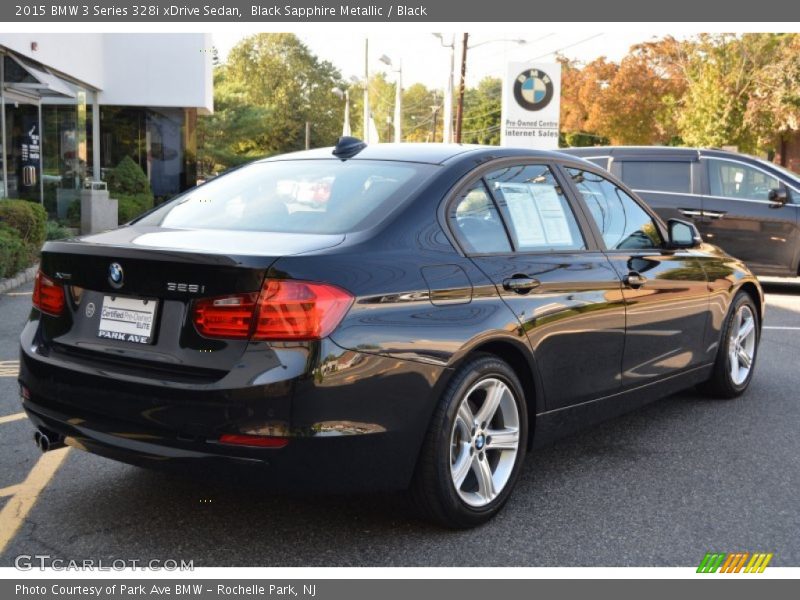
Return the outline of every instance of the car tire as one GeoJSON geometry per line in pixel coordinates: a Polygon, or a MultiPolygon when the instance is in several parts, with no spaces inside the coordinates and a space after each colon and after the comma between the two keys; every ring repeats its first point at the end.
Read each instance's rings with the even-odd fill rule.
{"type": "Polygon", "coordinates": [[[519,476],[527,446],[528,420],[524,392],[518,377],[508,363],[493,355],[481,354],[472,358],[456,372],[445,390],[433,415],[420,455],[410,491],[413,501],[426,518],[449,528],[467,528],[477,526],[491,519],[507,501],[519,476]]]}
{"type": "Polygon", "coordinates": [[[729,399],[740,396],[749,386],[755,368],[760,336],[760,326],[758,310],[751,296],[741,290],[734,298],[722,330],[717,355],[710,378],[697,387],[704,394],[712,397],[729,399]]]}

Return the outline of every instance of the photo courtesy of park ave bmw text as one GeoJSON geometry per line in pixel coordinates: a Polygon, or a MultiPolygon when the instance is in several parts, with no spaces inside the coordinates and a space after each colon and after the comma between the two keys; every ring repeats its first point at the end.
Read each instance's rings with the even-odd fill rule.
{"type": "Polygon", "coordinates": [[[16,0],[0,6],[0,596],[4,598],[319,598],[498,597],[543,594],[670,598],[710,585],[783,598],[800,574],[800,371],[800,7],[777,1],[713,3],[574,0],[570,3],[331,1],[16,0]]]}

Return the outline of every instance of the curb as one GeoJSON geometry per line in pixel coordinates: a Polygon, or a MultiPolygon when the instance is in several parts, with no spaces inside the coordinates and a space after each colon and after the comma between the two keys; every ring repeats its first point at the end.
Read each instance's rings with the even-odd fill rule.
{"type": "Polygon", "coordinates": [[[0,294],[3,294],[12,290],[24,284],[34,280],[39,267],[38,263],[20,272],[10,278],[0,279],[0,294]]]}

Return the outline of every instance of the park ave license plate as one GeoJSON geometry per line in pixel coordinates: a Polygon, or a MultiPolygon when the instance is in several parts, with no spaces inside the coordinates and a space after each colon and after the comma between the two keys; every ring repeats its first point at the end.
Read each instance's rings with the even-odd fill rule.
{"type": "Polygon", "coordinates": [[[153,300],[114,296],[104,296],[100,317],[98,337],[142,344],[148,344],[152,343],[157,301],[153,300]]]}

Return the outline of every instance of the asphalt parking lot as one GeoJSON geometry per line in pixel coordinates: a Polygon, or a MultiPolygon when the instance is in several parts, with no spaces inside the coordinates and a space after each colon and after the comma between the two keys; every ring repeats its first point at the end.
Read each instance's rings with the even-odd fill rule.
{"type": "Polygon", "coordinates": [[[40,455],[32,440],[33,427],[21,416],[16,382],[17,338],[30,306],[30,285],[0,297],[0,566],[11,566],[17,555],[47,554],[66,560],[162,559],[193,560],[197,566],[696,566],[706,552],[772,552],[772,566],[800,566],[800,435],[800,372],[800,279],[765,281],[768,309],[756,373],[747,395],[732,401],[705,400],[692,391],[678,394],[529,455],[516,493],[499,517],[484,527],[466,532],[445,531],[418,520],[400,495],[324,496],[274,495],[249,485],[233,485],[142,470],[71,449],[40,455]]]}

